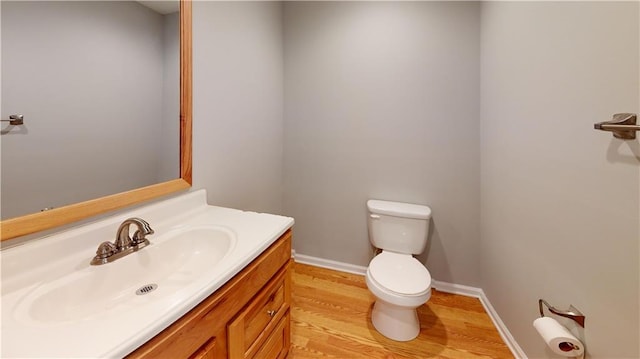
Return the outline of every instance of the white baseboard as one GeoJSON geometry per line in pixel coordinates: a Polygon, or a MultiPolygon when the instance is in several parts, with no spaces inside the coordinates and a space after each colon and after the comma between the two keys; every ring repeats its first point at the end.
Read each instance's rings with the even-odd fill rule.
{"type": "Polygon", "coordinates": [[[432,280],[432,286],[439,291],[466,296],[478,298],[497,329],[502,338],[514,356],[521,359],[527,359],[527,356],[522,349],[517,343],[506,326],[497,313],[491,304],[483,290],[479,288],[432,280]]]}
{"type": "Polygon", "coordinates": [[[436,280],[432,280],[432,287],[439,291],[448,293],[461,295],[471,297],[480,298],[484,295],[482,289],[474,287],[469,286],[450,283],[436,280]]]}
{"type": "Polygon", "coordinates": [[[481,293],[481,297],[479,298],[485,309],[496,327],[502,338],[511,351],[514,357],[521,359],[526,359],[528,358],[526,354],[523,350],[518,344],[504,323],[501,319],[496,311],[493,307],[482,289],[480,289],[481,293]]]}
{"type": "MultiPolygon", "coordinates": [[[[460,295],[478,298],[496,327],[499,333],[514,356],[520,359],[528,359],[522,348],[517,343],[506,326],[497,313],[489,301],[482,289],[474,287],[433,280],[432,287],[439,291],[460,295]]],[[[329,269],[360,275],[366,275],[366,267],[300,254],[292,250],[292,256],[296,262],[329,269]]]]}
{"type": "Polygon", "coordinates": [[[294,252],[294,257],[295,261],[299,263],[306,264],[318,267],[330,269],[364,276],[366,273],[366,267],[354,265],[342,262],[319,258],[311,256],[296,253],[294,252]]]}

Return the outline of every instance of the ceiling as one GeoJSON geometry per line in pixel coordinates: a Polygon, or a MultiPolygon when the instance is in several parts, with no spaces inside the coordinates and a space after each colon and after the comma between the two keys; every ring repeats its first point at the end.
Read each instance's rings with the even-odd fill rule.
{"type": "Polygon", "coordinates": [[[179,0],[146,0],[144,1],[138,0],[139,3],[159,13],[164,15],[179,11],[179,0]]]}

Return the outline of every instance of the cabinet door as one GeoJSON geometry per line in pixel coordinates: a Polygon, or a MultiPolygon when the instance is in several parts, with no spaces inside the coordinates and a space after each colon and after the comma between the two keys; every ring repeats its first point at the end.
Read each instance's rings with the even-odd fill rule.
{"type": "Polygon", "coordinates": [[[234,321],[228,325],[228,345],[230,358],[252,358],[262,345],[267,341],[271,334],[288,311],[290,303],[290,281],[289,264],[281,270],[239,314],[234,321]]]}
{"type": "Polygon", "coordinates": [[[212,337],[208,340],[197,350],[188,359],[222,359],[227,357],[225,337],[226,333],[221,333],[217,337],[212,337]]]}
{"type": "Polygon", "coordinates": [[[201,347],[193,354],[188,359],[215,359],[216,357],[215,352],[217,348],[218,344],[215,337],[211,338],[201,347]]]}
{"type": "Polygon", "coordinates": [[[290,318],[288,310],[284,317],[281,319],[276,328],[263,345],[257,352],[253,358],[256,359],[282,359],[286,357],[288,353],[290,345],[290,318]]]}

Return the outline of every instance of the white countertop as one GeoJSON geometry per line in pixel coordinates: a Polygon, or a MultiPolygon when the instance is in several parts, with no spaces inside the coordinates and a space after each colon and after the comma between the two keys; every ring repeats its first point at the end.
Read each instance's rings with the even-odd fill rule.
{"type": "MultiPolygon", "coordinates": [[[[159,333],[223,285],[267,248],[293,225],[293,218],[237,210],[206,205],[206,191],[200,190],[109,217],[105,219],[32,241],[0,252],[2,263],[2,321],[1,354],[3,358],[23,357],[32,358],[123,357],[159,333]],[[199,274],[196,280],[187,281],[181,285],[164,286],[159,282],[158,295],[129,296],[115,308],[93,307],[91,302],[81,304],[91,311],[79,320],[46,321],[34,319],[31,303],[35,294],[45,291],[49,283],[79,276],[90,276],[97,270],[115,270],[119,262],[140,260],[145,248],[111,263],[96,267],[88,265],[99,243],[113,240],[120,222],[129,217],[140,217],[149,222],[156,233],[148,237],[152,244],[166,241],[164,234],[188,226],[218,226],[235,234],[235,244],[222,260],[199,274]]],[[[131,273],[130,279],[139,277],[141,282],[135,286],[146,284],[149,273],[131,273]]],[[[51,309],[64,308],[65,302],[47,304],[51,309]]],[[[96,288],[108,284],[95,283],[96,288]]]]}

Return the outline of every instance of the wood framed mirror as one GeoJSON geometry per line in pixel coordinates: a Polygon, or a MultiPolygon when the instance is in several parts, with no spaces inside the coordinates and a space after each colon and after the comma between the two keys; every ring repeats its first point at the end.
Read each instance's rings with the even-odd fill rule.
{"type": "Polygon", "coordinates": [[[137,204],[179,191],[189,189],[192,183],[192,19],[191,0],[180,0],[179,28],[180,32],[180,153],[180,178],[98,198],[76,203],[45,211],[7,219],[0,222],[0,237],[2,241],[42,231],[69,224],[98,215],[137,204]]]}

